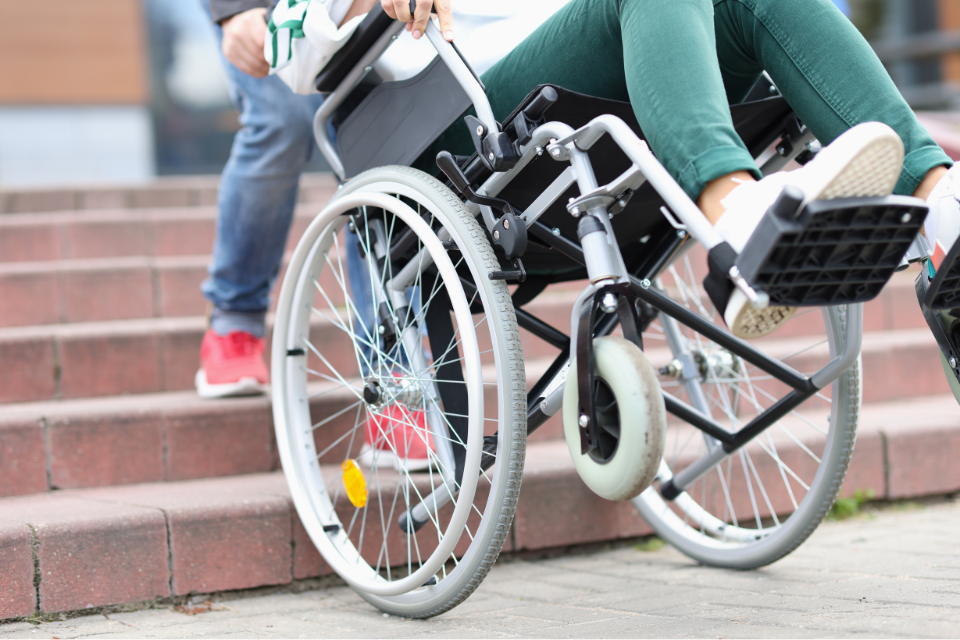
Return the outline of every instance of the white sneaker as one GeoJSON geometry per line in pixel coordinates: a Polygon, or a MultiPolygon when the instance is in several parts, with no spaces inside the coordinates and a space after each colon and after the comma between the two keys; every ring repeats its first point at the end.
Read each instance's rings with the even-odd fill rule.
{"type": "Polygon", "coordinates": [[[935,186],[925,203],[931,208],[924,225],[924,234],[929,245],[933,250],[932,260],[934,269],[938,269],[960,234],[960,163],[952,167],[947,173],[935,186]]]}
{"type": "MultiPolygon", "coordinates": [[[[853,127],[820,152],[816,158],[800,169],[770,175],[757,182],[745,181],[721,201],[726,210],[715,226],[717,231],[738,253],[742,251],[761,219],[786,186],[796,186],[804,195],[803,206],[814,200],[889,195],[898,181],[904,157],[903,143],[895,132],[885,124],[870,122],[853,127]]],[[[762,337],[774,331],[792,316],[797,308],[772,306],[762,310],[754,308],[740,289],[733,290],[723,317],[733,335],[745,339],[762,337]]]]}

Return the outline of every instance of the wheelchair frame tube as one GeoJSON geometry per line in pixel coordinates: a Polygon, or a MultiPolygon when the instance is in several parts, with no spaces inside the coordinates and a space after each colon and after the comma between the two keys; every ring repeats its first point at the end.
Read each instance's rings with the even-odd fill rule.
{"type": "Polygon", "coordinates": [[[708,251],[723,241],[701,211],[650,151],[648,145],[637,137],[631,129],[620,119],[611,115],[601,115],[568,136],[551,144],[549,148],[574,144],[578,150],[587,151],[597,142],[604,133],[609,134],[631,162],[639,168],[645,177],[667,203],[673,213],[683,222],[687,229],[708,251]]]}
{"type": "MultiPolygon", "coordinates": [[[[831,383],[850,367],[859,356],[862,342],[862,304],[846,304],[847,314],[843,349],[840,355],[814,374],[809,380],[813,388],[801,389],[796,388],[760,414],[736,433],[731,433],[707,416],[703,415],[675,398],[667,402],[668,411],[680,417],[723,443],[661,485],[661,495],[668,500],[674,499],[689,486],[708,472],[728,456],[747,444],[764,431],[816,393],[820,389],[831,383]]],[[[665,402],[670,396],[664,394],[665,402]]]]}
{"type": "Polygon", "coordinates": [[[314,116],[313,130],[316,141],[321,151],[333,170],[341,180],[345,179],[345,170],[336,149],[327,133],[327,125],[329,118],[367,74],[372,66],[395,39],[405,26],[398,21],[386,30],[375,43],[364,55],[359,62],[347,75],[334,91],[328,95],[314,116]]]}
{"type": "Polygon", "coordinates": [[[705,336],[714,342],[796,390],[804,391],[809,390],[815,391],[819,388],[811,380],[791,367],[755,350],[749,343],[734,336],[656,290],[648,280],[642,281],[631,275],[631,290],[637,297],[661,312],[666,314],[705,336]]]}
{"type": "Polygon", "coordinates": [[[451,43],[445,40],[441,32],[432,19],[430,19],[425,30],[425,34],[442,59],[466,93],[473,104],[478,118],[484,125],[487,131],[499,131],[497,123],[483,87],[474,73],[467,65],[451,43]]]}
{"type": "MultiPolygon", "coordinates": [[[[514,167],[508,171],[493,174],[476,190],[479,195],[495,197],[522,171],[537,153],[537,147],[543,149],[551,140],[572,134],[574,129],[564,123],[550,121],[534,130],[530,142],[521,149],[521,156],[514,167]]],[[[482,211],[487,230],[492,232],[495,222],[491,212],[468,200],[465,205],[470,212],[475,215],[482,211]]],[[[571,170],[571,174],[566,174],[572,183],[576,178],[573,174],[573,170],[569,167],[564,171],[571,170]]]]}
{"type": "MultiPolygon", "coordinates": [[[[341,181],[345,179],[345,171],[341,160],[327,132],[327,125],[329,118],[371,69],[374,64],[398,36],[405,26],[403,22],[395,21],[366,53],[333,92],[329,94],[314,116],[314,136],[321,151],[341,181]]],[[[431,18],[424,33],[443,61],[451,71],[473,104],[479,118],[490,131],[498,130],[493,112],[482,86],[477,78],[451,44],[444,39],[439,29],[431,18]]]]}

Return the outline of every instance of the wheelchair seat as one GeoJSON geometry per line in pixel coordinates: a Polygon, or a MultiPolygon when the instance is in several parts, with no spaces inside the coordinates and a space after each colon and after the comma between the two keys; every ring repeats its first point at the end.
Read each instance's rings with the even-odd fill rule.
{"type": "MultiPolygon", "coordinates": [[[[650,183],[645,183],[633,195],[622,212],[611,219],[627,268],[631,269],[649,253],[636,250],[638,241],[656,240],[674,231],[660,210],[666,204],[650,183]]],[[[757,101],[730,106],[735,129],[753,156],[757,156],[778,138],[794,118],[791,108],[783,97],[772,97],[757,101]]],[[[611,114],[620,118],[642,139],[646,139],[629,103],[590,96],[554,86],[559,98],[547,113],[547,119],[564,122],[576,130],[600,115],[611,114]]],[[[564,168],[562,164],[543,156],[534,159],[501,193],[499,197],[524,210],[554,181],[564,168]]],[[[535,242],[530,243],[523,260],[529,275],[546,275],[563,280],[574,280],[586,277],[586,269],[550,247],[535,242]]],[[[613,139],[604,136],[595,144],[589,155],[598,181],[601,185],[612,180],[629,168],[630,162],[613,139]]],[[[576,185],[572,185],[541,217],[540,222],[559,231],[562,237],[577,239],[577,220],[566,211],[567,199],[580,194],[576,185]]],[[[505,121],[509,122],[539,94],[545,85],[536,88],[505,121]]]]}
{"type": "MultiPolygon", "coordinates": [[[[348,179],[376,166],[433,164],[420,156],[446,129],[461,119],[470,107],[470,100],[447,66],[437,57],[421,72],[408,80],[381,82],[372,87],[360,85],[344,105],[350,109],[337,126],[337,150],[343,163],[344,177],[348,179]]],[[[673,231],[668,221],[659,211],[665,202],[648,182],[633,195],[623,212],[611,220],[628,268],[645,258],[648,252],[631,250],[639,241],[659,240],[673,231]]],[[[784,98],[778,96],[730,106],[735,129],[753,156],[758,156],[786,131],[797,127],[795,116],[784,98]]],[[[598,98],[552,85],[558,96],[546,115],[547,119],[559,121],[577,129],[600,115],[611,114],[621,118],[641,139],[645,139],[629,102],[598,98]]],[[[530,162],[499,196],[523,211],[561,174],[565,166],[541,157],[530,162]]],[[[584,267],[543,243],[532,240],[524,260],[529,275],[576,281],[586,276],[584,267]]],[[[333,79],[346,73],[365,48],[384,32],[379,6],[363,23],[368,28],[354,35],[338,56],[356,42],[353,51],[333,60],[318,78],[317,86],[329,87],[333,79]]],[[[613,140],[607,137],[598,141],[591,153],[597,180],[602,184],[615,178],[630,166],[630,162],[613,140]]],[[[564,209],[567,199],[580,193],[574,184],[542,216],[540,221],[569,239],[576,239],[577,220],[564,209]]],[[[524,100],[504,121],[505,127],[549,85],[539,85],[524,100]]],[[[470,179],[478,186],[491,175],[487,170],[470,179]]],[[[475,152],[461,166],[477,165],[475,152]]],[[[437,170],[436,176],[446,182],[446,177],[437,170]]]]}

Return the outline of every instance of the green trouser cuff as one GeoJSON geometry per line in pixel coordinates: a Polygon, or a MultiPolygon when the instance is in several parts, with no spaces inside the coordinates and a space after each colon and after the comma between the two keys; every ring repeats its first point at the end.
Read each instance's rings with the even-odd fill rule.
{"type": "Polygon", "coordinates": [[[678,182],[687,194],[695,201],[709,182],[737,171],[748,171],[757,179],[763,178],[754,160],[746,149],[738,146],[721,146],[711,148],[697,156],[680,171],[678,182]]]}
{"type": "Polygon", "coordinates": [[[907,154],[904,160],[903,167],[899,180],[894,189],[894,194],[911,196],[930,170],[938,166],[950,167],[955,163],[939,146],[933,145],[919,148],[907,154]]]}

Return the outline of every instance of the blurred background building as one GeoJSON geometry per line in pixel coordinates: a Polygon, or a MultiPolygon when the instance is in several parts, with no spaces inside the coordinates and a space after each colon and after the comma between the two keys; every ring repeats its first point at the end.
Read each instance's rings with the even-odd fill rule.
{"type": "MultiPolygon", "coordinates": [[[[218,173],[226,160],[237,122],[222,72],[215,36],[197,0],[46,0],[39,2],[0,0],[0,187],[53,184],[133,183],[159,176],[218,173]]],[[[946,111],[960,104],[960,0],[835,0],[874,46],[909,102],[918,109],[946,111]]],[[[317,153],[313,169],[323,169],[323,161],[317,153]]]]}

